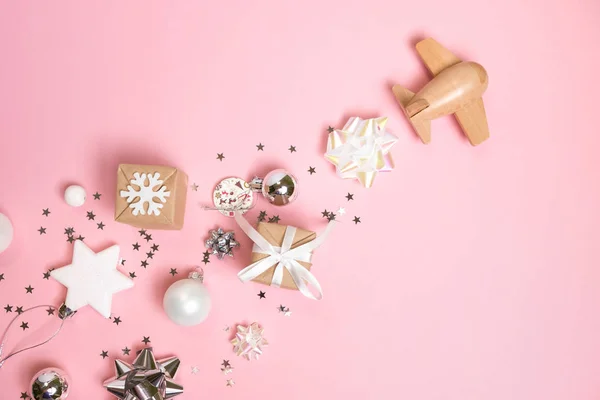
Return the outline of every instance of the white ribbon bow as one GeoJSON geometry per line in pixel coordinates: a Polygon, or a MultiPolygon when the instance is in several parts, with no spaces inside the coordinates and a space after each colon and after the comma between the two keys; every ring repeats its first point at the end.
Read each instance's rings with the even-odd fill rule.
{"type": "Polygon", "coordinates": [[[239,226],[254,243],[252,252],[269,255],[267,257],[251,264],[238,273],[239,278],[243,283],[254,279],[272,267],[276,265],[271,285],[277,287],[281,285],[283,277],[283,268],[287,269],[299,291],[306,297],[317,300],[322,299],[322,290],[319,283],[312,273],[297,261],[310,262],[313,250],[319,247],[325,240],[336,222],[330,221],[326,229],[313,240],[295,248],[291,249],[296,231],[295,227],[287,226],[281,247],[273,246],[249,224],[239,211],[235,213],[235,219],[239,226]],[[308,285],[312,286],[316,292],[316,297],[311,291],[308,285]]]}

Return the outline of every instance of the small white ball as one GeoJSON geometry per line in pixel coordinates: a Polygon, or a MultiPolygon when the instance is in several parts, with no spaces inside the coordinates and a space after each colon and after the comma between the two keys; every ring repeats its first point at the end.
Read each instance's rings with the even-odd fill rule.
{"type": "Polygon", "coordinates": [[[199,279],[182,279],[172,284],[167,290],[164,296],[163,303],[164,310],[170,319],[175,323],[182,326],[189,326],[198,325],[206,319],[209,313],[211,306],[211,301],[209,293],[205,286],[201,283],[199,279]]]}
{"type": "Polygon", "coordinates": [[[85,203],[86,199],[86,193],[84,188],[78,185],[70,185],[65,191],[64,197],[67,204],[73,207],[80,207],[85,203]]]}
{"type": "Polygon", "coordinates": [[[14,233],[13,227],[10,220],[4,214],[0,213],[0,253],[7,249],[12,241],[14,233]]]}

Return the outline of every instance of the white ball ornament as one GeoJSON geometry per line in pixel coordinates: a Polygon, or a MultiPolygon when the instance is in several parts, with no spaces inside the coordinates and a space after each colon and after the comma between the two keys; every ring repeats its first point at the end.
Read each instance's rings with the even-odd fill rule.
{"type": "Polygon", "coordinates": [[[0,213],[0,253],[7,249],[12,241],[14,233],[12,224],[10,220],[4,214],[0,213]]]}
{"type": "Polygon", "coordinates": [[[84,188],[78,185],[71,185],[65,190],[64,197],[67,204],[73,207],[80,207],[85,203],[86,199],[86,192],[84,188]]]}
{"type": "Polygon", "coordinates": [[[163,303],[163,307],[166,313],[171,320],[178,325],[183,326],[191,326],[201,324],[207,317],[211,307],[211,301],[209,293],[207,289],[203,284],[203,275],[199,272],[192,272],[187,279],[180,280],[172,284],[167,290],[164,296],[163,303]]]}

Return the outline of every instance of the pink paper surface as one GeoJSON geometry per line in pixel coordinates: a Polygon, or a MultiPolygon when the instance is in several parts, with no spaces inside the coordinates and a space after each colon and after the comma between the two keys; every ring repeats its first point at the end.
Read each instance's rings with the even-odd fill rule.
{"type": "MultiPolygon", "coordinates": [[[[417,399],[422,400],[597,399],[600,394],[600,305],[598,121],[600,4],[597,0],[568,1],[549,0],[487,2],[470,0],[412,2],[384,1],[237,1],[222,2],[102,1],[31,2],[3,1],[0,8],[0,167],[2,174],[0,208],[15,225],[15,241],[0,257],[0,306],[13,305],[12,314],[0,309],[0,329],[7,325],[17,307],[61,303],[67,291],[56,281],[43,279],[44,271],[70,263],[72,248],[62,231],[71,225],[95,251],[120,243],[126,272],[136,272],[135,287],[113,297],[113,314],[123,321],[117,326],[88,307],[80,311],[53,342],[7,362],[0,372],[1,399],[18,399],[36,370],[54,365],[71,373],[73,399],[111,399],[100,384],[113,375],[113,359],[131,360],[147,335],[158,357],[178,355],[183,363],[176,380],[186,387],[181,399],[417,399]],[[326,226],[320,212],[345,207],[348,213],[314,258],[313,271],[325,290],[322,302],[307,300],[297,292],[238,282],[236,275],[249,261],[251,245],[236,228],[243,246],[232,260],[213,261],[204,268],[214,307],[206,323],[186,329],[171,323],[162,310],[163,291],[201,261],[206,232],[218,225],[235,230],[234,221],[199,207],[211,200],[213,185],[223,177],[260,175],[276,167],[286,167],[299,177],[301,194],[296,203],[280,210],[261,200],[247,218],[255,220],[260,209],[281,217],[281,222],[319,231],[326,226]],[[417,40],[430,35],[460,56],[483,64],[491,83],[484,97],[492,137],[476,149],[469,145],[451,116],[432,122],[432,144],[420,143],[390,93],[395,82],[417,91],[430,78],[413,47],[417,40]],[[161,246],[146,270],[139,266],[150,246],[133,228],[112,221],[117,163],[167,164],[183,169],[200,189],[189,192],[185,227],[181,232],[152,231],[153,241],[161,246]],[[352,116],[389,116],[388,129],[400,138],[393,150],[397,170],[378,176],[372,189],[364,190],[357,182],[339,180],[324,157],[327,126],[341,127],[352,116]],[[225,327],[254,320],[262,324],[270,344],[261,359],[253,363],[234,356],[225,327]],[[89,197],[83,208],[71,209],[62,199],[63,188],[72,183],[84,185],[89,197]],[[222,359],[229,359],[235,370],[226,377],[219,370],[222,359]],[[290,318],[276,311],[280,304],[290,308],[290,318]],[[94,210],[96,221],[87,221],[86,212],[94,210]],[[121,355],[126,346],[133,349],[131,357],[121,355]],[[237,383],[232,389],[224,384],[229,377],[237,383]],[[140,253],[132,250],[135,241],[142,245],[140,253]]],[[[32,336],[53,320],[44,313],[24,316],[31,329],[13,328],[11,344],[32,336]]]]}

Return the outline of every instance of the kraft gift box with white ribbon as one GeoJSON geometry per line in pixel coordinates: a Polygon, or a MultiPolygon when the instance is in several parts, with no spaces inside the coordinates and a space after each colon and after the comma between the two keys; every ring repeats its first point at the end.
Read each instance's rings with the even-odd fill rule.
{"type": "Polygon", "coordinates": [[[298,290],[305,296],[314,299],[322,299],[322,290],[320,284],[310,270],[312,266],[312,252],[324,242],[335,222],[331,221],[323,232],[318,235],[314,232],[290,226],[260,222],[255,230],[244,217],[238,212],[235,216],[236,221],[240,227],[254,243],[251,258],[251,264],[240,272],[238,276],[243,283],[251,280],[272,286],[298,290]]]}

